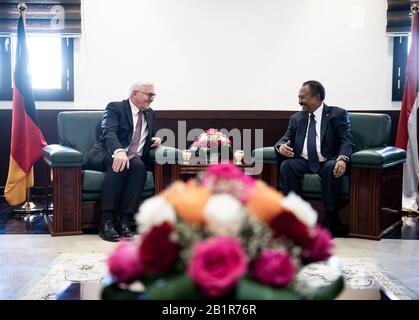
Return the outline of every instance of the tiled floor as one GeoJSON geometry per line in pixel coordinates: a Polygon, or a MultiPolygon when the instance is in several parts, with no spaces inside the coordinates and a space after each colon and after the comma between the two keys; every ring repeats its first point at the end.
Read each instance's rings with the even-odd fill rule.
{"type": "Polygon", "coordinates": [[[91,235],[60,237],[52,237],[49,235],[0,235],[0,250],[1,254],[0,273],[0,300],[17,298],[25,290],[40,279],[44,275],[48,272],[48,265],[61,253],[109,253],[114,247],[116,243],[106,242],[102,240],[96,235],[91,235]]]}

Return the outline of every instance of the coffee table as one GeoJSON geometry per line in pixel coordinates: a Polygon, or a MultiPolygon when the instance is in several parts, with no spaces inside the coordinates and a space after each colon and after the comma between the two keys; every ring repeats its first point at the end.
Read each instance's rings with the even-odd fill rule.
{"type": "MultiPolygon", "coordinates": [[[[200,173],[205,171],[211,164],[166,164],[162,165],[156,164],[155,169],[155,189],[156,195],[162,191],[169,185],[175,181],[180,180],[187,180],[194,177],[200,173]]],[[[250,164],[243,163],[241,164],[233,164],[237,167],[242,170],[247,174],[253,175],[257,179],[262,179],[262,173],[255,174],[255,168],[254,163],[250,164]]],[[[269,183],[271,181],[266,181],[269,183]]]]}

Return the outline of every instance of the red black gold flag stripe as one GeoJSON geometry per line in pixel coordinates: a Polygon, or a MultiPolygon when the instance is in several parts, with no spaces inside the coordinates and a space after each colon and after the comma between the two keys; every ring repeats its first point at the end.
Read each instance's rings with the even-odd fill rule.
{"type": "Polygon", "coordinates": [[[11,205],[16,205],[26,201],[26,189],[32,187],[34,183],[33,174],[33,165],[42,155],[42,150],[46,143],[39,126],[34,100],[31,81],[28,70],[28,55],[26,43],[26,36],[24,23],[21,16],[18,23],[16,54],[16,62],[14,78],[12,120],[11,149],[8,176],[5,189],[5,195],[7,202],[11,205]]]}

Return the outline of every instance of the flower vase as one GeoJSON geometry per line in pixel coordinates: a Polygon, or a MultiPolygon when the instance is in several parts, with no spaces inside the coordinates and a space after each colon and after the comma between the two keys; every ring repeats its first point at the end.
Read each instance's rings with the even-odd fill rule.
{"type": "Polygon", "coordinates": [[[219,163],[220,155],[219,148],[217,147],[205,148],[207,147],[201,147],[198,152],[199,162],[205,164],[215,164],[219,163]]]}
{"type": "Polygon", "coordinates": [[[213,164],[218,163],[219,161],[219,154],[218,150],[211,150],[210,148],[208,159],[208,163],[213,164]]]}

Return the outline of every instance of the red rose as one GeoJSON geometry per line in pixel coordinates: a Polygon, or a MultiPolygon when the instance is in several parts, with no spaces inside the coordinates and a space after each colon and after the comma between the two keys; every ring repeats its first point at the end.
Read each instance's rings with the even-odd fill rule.
{"type": "Polygon", "coordinates": [[[170,240],[170,236],[173,230],[173,226],[165,221],[161,225],[153,227],[144,237],[139,248],[140,262],[140,268],[145,273],[160,273],[165,271],[175,263],[179,256],[180,246],[170,240]]]}
{"type": "Polygon", "coordinates": [[[303,223],[291,212],[286,211],[278,215],[274,218],[270,224],[271,228],[273,231],[273,237],[278,238],[282,236],[285,236],[296,244],[301,246],[304,248],[308,246],[311,242],[309,228],[303,223]]]}

